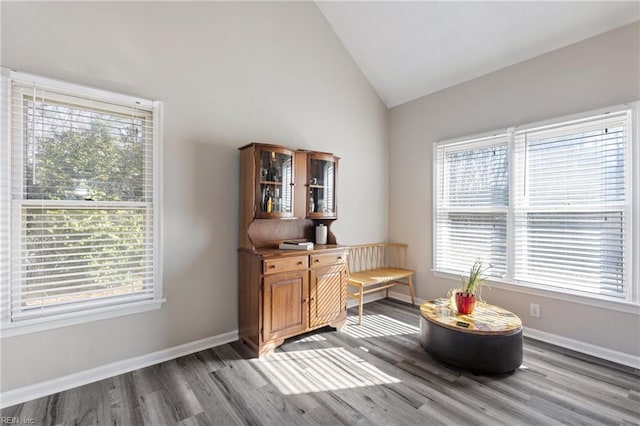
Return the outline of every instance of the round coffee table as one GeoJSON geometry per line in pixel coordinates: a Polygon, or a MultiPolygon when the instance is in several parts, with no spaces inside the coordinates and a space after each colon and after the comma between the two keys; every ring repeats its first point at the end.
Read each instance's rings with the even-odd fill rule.
{"type": "Polygon", "coordinates": [[[482,302],[477,302],[473,313],[468,315],[458,314],[449,307],[449,299],[442,298],[425,302],[421,306],[420,327],[421,331],[420,342],[424,349],[435,357],[446,363],[469,369],[475,372],[494,373],[503,373],[513,371],[521,365],[523,356],[522,343],[522,322],[518,316],[502,308],[482,302]]]}

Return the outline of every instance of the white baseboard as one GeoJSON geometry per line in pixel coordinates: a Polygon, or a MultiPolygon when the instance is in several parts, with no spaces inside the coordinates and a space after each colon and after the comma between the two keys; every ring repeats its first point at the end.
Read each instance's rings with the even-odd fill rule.
{"type": "Polygon", "coordinates": [[[640,356],[634,356],[634,355],[602,347],[581,341],[561,336],[532,328],[526,327],[523,329],[524,336],[568,349],[627,366],[640,370],[640,356]]]}
{"type": "MultiPolygon", "coordinates": [[[[407,303],[411,303],[411,298],[409,294],[402,293],[393,291],[389,291],[389,298],[391,298],[402,301],[407,303]]],[[[426,301],[426,299],[422,299],[417,297],[415,297],[415,303],[416,305],[420,305],[426,301]]]]}
{"type": "MultiPolygon", "coordinates": [[[[385,299],[385,294],[383,289],[378,292],[374,292],[363,296],[363,302],[364,304],[378,300],[385,299]]],[[[389,291],[389,297],[394,299],[409,303],[411,303],[411,299],[409,295],[397,292],[389,291]]],[[[349,298],[347,306],[349,308],[355,307],[358,305],[357,300],[349,298]]],[[[426,300],[415,297],[416,306],[422,304],[426,300]]]]}
{"type": "MultiPolygon", "coordinates": [[[[379,291],[381,292],[376,292],[364,295],[363,298],[363,304],[364,304],[378,300],[384,299],[385,295],[383,290],[379,291]]],[[[348,298],[347,303],[347,308],[357,307],[358,306],[358,302],[356,299],[348,298]]]]}
{"type": "Polygon", "coordinates": [[[43,382],[0,393],[0,408],[3,408],[35,399],[122,374],[138,369],[146,367],[210,348],[232,342],[238,339],[238,330],[230,332],[150,353],[82,371],[43,382]]]}

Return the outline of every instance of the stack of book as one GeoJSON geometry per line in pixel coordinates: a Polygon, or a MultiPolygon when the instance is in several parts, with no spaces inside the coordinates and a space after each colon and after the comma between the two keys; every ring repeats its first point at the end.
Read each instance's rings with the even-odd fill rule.
{"type": "Polygon", "coordinates": [[[283,242],[279,244],[279,249],[300,250],[313,250],[314,245],[313,242],[303,241],[283,241],[283,242]]]}

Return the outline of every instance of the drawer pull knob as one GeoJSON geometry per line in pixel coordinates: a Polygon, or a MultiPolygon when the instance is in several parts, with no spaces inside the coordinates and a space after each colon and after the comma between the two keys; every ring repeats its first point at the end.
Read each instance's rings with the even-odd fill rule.
{"type": "Polygon", "coordinates": [[[319,263],[320,261],[320,259],[315,259],[315,263],[319,263]]]}
{"type": "Polygon", "coordinates": [[[277,268],[276,267],[276,265],[273,265],[273,264],[268,267],[271,269],[277,268]]]}
{"type": "Polygon", "coordinates": [[[301,265],[304,263],[302,261],[298,261],[297,264],[297,265],[301,265]]]}
{"type": "Polygon", "coordinates": [[[336,259],[341,260],[342,260],[342,256],[340,256],[336,259]]]}

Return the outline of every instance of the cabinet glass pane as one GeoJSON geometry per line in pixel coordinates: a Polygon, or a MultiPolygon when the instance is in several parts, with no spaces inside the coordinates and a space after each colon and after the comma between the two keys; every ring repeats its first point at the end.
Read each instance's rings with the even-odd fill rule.
{"type": "Polygon", "coordinates": [[[310,192],[309,209],[310,213],[335,214],[335,162],[315,159],[310,159],[310,169],[309,173],[310,179],[309,184],[310,192]]]}
{"type": "Polygon", "coordinates": [[[293,206],[292,200],[293,188],[293,163],[291,155],[281,153],[266,151],[261,151],[259,163],[260,183],[259,187],[260,195],[260,200],[258,208],[264,213],[278,213],[291,214],[293,206]]]}

